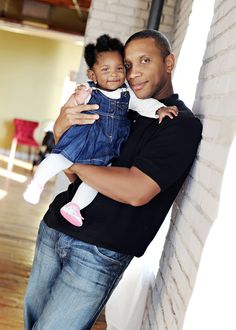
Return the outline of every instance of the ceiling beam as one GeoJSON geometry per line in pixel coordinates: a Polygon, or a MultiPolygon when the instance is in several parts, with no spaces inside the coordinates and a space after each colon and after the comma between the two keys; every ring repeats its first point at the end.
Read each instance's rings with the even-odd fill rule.
{"type": "Polygon", "coordinates": [[[55,6],[62,6],[70,8],[75,8],[75,1],[78,7],[79,7],[81,11],[89,11],[90,6],[91,4],[91,0],[33,0],[37,2],[42,2],[55,6]]]}

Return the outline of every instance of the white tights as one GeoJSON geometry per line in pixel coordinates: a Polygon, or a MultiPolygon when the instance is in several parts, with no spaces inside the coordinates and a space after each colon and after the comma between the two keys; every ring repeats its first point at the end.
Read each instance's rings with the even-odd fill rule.
{"type": "MultiPolygon", "coordinates": [[[[42,186],[44,186],[49,179],[50,179],[60,172],[70,167],[73,163],[62,155],[60,154],[56,154],[52,153],[43,160],[38,167],[35,173],[33,180],[42,186]]],[[[89,205],[97,195],[97,191],[85,183],[83,182],[78,188],[72,200],[75,203],[79,205],[80,209],[82,209],[89,205]]]]}

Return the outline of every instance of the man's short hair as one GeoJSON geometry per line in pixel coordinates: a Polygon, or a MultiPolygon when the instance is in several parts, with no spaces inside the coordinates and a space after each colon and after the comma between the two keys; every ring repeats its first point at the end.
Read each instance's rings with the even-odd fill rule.
{"type": "Polygon", "coordinates": [[[157,48],[159,48],[163,57],[163,59],[170,54],[171,54],[172,51],[170,43],[166,36],[162,33],[158,31],[150,29],[146,29],[148,30],[142,30],[133,34],[133,35],[129,37],[125,44],[125,48],[127,44],[134,40],[141,39],[151,38],[155,41],[157,48]]]}

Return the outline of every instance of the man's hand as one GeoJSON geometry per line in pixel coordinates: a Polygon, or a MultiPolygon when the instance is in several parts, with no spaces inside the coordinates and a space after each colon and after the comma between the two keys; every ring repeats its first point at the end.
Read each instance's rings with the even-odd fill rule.
{"type": "Polygon", "coordinates": [[[73,125],[77,124],[80,125],[89,124],[93,124],[99,117],[99,115],[95,114],[94,115],[90,114],[84,114],[83,111],[87,111],[96,110],[100,107],[99,106],[95,104],[93,105],[89,104],[83,105],[76,105],[76,93],[75,93],[70,96],[70,97],[63,107],[62,107],[59,115],[55,122],[54,127],[54,134],[55,142],[57,143],[62,134],[69,128],[73,125]]]}

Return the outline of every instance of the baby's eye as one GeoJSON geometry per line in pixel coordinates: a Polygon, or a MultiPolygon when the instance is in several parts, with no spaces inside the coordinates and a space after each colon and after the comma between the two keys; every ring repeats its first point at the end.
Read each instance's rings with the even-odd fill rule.
{"type": "Polygon", "coordinates": [[[120,67],[118,67],[117,70],[119,71],[123,71],[124,69],[124,67],[122,66],[120,67]]]}
{"type": "Polygon", "coordinates": [[[105,68],[102,68],[101,71],[103,72],[107,72],[109,70],[106,66],[105,68]]]}

